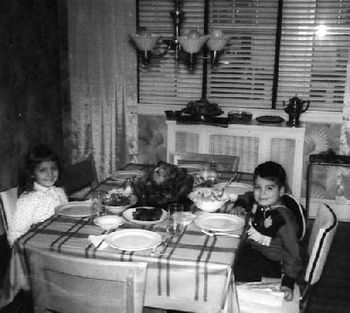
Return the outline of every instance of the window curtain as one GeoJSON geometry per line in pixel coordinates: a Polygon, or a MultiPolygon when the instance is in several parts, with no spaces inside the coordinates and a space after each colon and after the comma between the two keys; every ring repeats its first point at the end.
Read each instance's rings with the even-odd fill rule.
{"type": "Polygon", "coordinates": [[[70,97],[71,102],[70,143],[71,158],[73,163],[92,154],[94,158],[99,178],[102,179],[126,163],[135,159],[137,152],[137,124],[136,101],[136,58],[128,39],[128,33],[135,32],[135,1],[111,0],[66,0],[68,23],[68,38],[70,97]]]}

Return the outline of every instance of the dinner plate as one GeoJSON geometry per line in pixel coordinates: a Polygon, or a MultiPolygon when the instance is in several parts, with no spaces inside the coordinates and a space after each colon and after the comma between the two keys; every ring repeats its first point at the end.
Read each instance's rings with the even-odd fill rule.
{"type": "Polygon", "coordinates": [[[234,215],[219,213],[205,213],[207,214],[202,214],[198,216],[194,219],[194,223],[199,227],[206,230],[213,231],[232,231],[242,229],[244,226],[245,222],[243,218],[234,215]]]}
{"type": "MultiPolygon", "coordinates": [[[[162,222],[166,219],[168,214],[166,213],[168,212],[163,209],[160,210],[162,210],[162,214],[159,220],[151,221],[145,221],[137,220],[133,218],[133,213],[139,208],[129,208],[122,213],[123,217],[128,221],[139,225],[153,225],[162,222]]],[[[144,208],[148,208],[146,207],[141,207],[144,208]]],[[[149,207],[150,209],[153,207],[149,207]]]]}
{"type": "Polygon", "coordinates": [[[75,201],[73,202],[68,202],[70,203],[60,205],[55,208],[55,212],[60,215],[72,217],[85,217],[94,215],[99,213],[99,208],[93,205],[93,202],[89,201],[75,201]]]}
{"type": "MultiPolygon", "coordinates": [[[[225,194],[232,195],[241,195],[249,191],[253,191],[253,186],[249,184],[237,182],[231,182],[229,186],[225,188],[225,194]]],[[[215,191],[216,190],[220,190],[224,187],[226,183],[219,183],[214,186],[215,191]]]]}
{"type": "Polygon", "coordinates": [[[113,215],[104,215],[106,216],[101,216],[94,219],[94,223],[98,226],[105,230],[109,230],[118,228],[120,225],[124,224],[125,220],[121,217],[113,215]]]}
{"type": "Polygon", "coordinates": [[[144,175],[144,171],[140,170],[120,170],[122,171],[117,171],[112,174],[110,178],[114,180],[121,181],[125,182],[124,181],[129,178],[131,180],[135,178],[135,177],[139,177],[144,175]]]}
{"type": "Polygon", "coordinates": [[[106,236],[105,241],[108,245],[114,248],[125,251],[138,251],[150,249],[157,247],[162,241],[162,237],[157,233],[151,231],[140,229],[122,229],[124,230],[119,230],[110,234],[106,236]]]}

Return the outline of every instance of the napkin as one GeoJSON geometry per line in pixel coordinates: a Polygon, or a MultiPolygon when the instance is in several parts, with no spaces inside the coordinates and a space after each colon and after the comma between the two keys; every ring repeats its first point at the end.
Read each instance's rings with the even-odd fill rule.
{"type": "Polygon", "coordinates": [[[92,244],[96,247],[97,247],[98,250],[102,250],[107,248],[108,247],[107,243],[104,242],[105,237],[106,239],[107,234],[103,235],[89,235],[88,238],[92,244]]]}
{"type": "Polygon", "coordinates": [[[249,283],[237,283],[236,289],[241,313],[254,312],[264,313],[268,313],[281,312],[282,305],[283,301],[284,293],[279,290],[280,283],[278,284],[274,283],[254,282],[249,283]]]}

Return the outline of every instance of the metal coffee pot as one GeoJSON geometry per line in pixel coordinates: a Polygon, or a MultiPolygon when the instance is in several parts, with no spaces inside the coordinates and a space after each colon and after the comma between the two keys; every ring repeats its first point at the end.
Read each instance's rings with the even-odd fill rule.
{"type": "Polygon", "coordinates": [[[310,102],[310,101],[301,100],[296,94],[293,98],[289,99],[289,103],[287,105],[284,100],[283,103],[283,108],[285,112],[289,115],[289,119],[287,123],[288,126],[297,127],[299,126],[300,122],[300,117],[301,113],[304,113],[309,108],[310,102]]]}

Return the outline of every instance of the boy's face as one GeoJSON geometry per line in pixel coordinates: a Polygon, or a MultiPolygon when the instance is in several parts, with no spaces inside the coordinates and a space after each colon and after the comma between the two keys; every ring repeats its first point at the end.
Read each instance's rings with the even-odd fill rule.
{"type": "Polygon", "coordinates": [[[39,164],[39,166],[38,164],[34,170],[34,180],[39,184],[45,187],[52,187],[56,182],[58,178],[58,168],[56,163],[52,161],[44,161],[39,164]]]}
{"type": "Polygon", "coordinates": [[[285,187],[280,187],[273,181],[262,178],[258,176],[255,181],[254,188],[254,195],[255,201],[259,204],[263,206],[268,206],[276,204],[280,202],[280,199],[283,195],[285,191],[285,187]]]}

